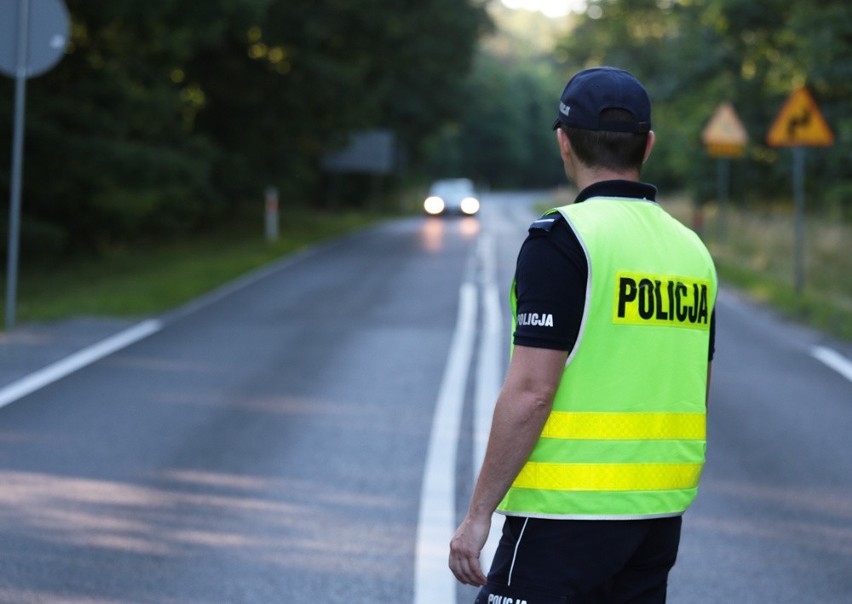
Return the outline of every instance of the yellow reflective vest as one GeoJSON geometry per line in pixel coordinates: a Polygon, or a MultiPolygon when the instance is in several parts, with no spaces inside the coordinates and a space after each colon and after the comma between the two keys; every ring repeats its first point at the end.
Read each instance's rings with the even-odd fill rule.
{"type": "MultiPolygon", "coordinates": [[[[682,225],[654,202],[599,197],[556,209],[566,218],[586,253],[589,270],[584,310],[579,336],[569,357],[549,417],[535,448],[497,510],[503,514],[565,519],[631,519],[681,515],[695,498],[704,460],[706,441],[706,391],[710,319],[717,291],[716,272],[709,253],[696,234],[682,225]]],[[[515,291],[512,287],[513,331],[517,320],[515,291]]]]}

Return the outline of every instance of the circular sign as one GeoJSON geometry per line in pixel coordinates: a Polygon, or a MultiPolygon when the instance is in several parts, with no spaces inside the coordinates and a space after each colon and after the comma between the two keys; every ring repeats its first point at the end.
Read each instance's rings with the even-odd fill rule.
{"type": "Polygon", "coordinates": [[[52,68],[63,56],[69,38],[70,22],[66,7],[61,0],[0,0],[0,72],[14,78],[23,75],[28,78],[40,75],[52,68]],[[26,57],[18,58],[20,10],[28,10],[27,27],[26,31],[28,52],[26,57]]]}

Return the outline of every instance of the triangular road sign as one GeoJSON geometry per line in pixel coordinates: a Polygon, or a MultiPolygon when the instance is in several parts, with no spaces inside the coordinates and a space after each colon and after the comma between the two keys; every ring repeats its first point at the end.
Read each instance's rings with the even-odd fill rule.
{"type": "Polygon", "coordinates": [[[748,135],[733,107],[730,103],[721,103],[709,122],[702,132],[701,138],[711,156],[718,157],[738,157],[742,154],[743,148],[748,140],[748,135]]]}
{"type": "Polygon", "coordinates": [[[812,97],[806,88],[802,87],[795,90],[790,96],[776,118],[767,136],[767,143],[774,147],[794,147],[798,146],[811,147],[830,146],[834,144],[834,136],[812,97]]]}

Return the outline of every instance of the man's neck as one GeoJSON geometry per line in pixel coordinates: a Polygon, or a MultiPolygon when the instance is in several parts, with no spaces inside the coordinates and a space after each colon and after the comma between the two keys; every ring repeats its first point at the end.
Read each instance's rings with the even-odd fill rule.
{"type": "Polygon", "coordinates": [[[577,170],[575,184],[578,190],[582,191],[587,187],[596,183],[605,181],[614,180],[640,181],[639,170],[616,171],[602,168],[583,168],[577,170]]]}

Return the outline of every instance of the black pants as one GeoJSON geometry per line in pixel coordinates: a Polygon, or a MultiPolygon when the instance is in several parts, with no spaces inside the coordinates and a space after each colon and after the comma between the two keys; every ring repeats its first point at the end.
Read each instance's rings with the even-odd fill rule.
{"type": "Polygon", "coordinates": [[[661,519],[597,521],[551,520],[516,517],[507,517],[488,579],[488,585],[482,589],[475,604],[663,604],[666,599],[668,573],[675,564],[680,539],[681,521],[680,516],[661,519]]]}

